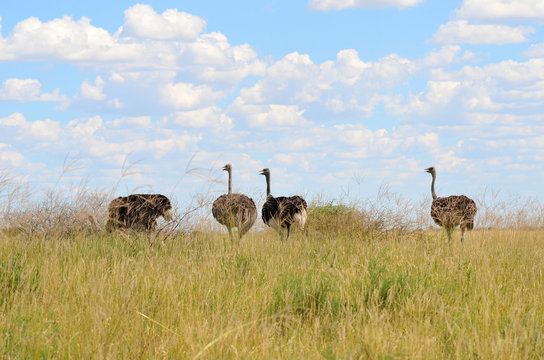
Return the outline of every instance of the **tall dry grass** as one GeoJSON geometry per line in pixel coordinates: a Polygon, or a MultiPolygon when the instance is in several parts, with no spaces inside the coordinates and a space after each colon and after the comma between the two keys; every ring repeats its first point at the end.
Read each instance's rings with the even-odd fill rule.
{"type": "Polygon", "coordinates": [[[20,196],[25,192],[5,179],[0,184],[2,230],[0,234],[0,357],[8,359],[48,358],[147,359],[279,358],[374,359],[418,358],[427,359],[532,359],[544,357],[544,273],[544,232],[541,228],[542,205],[538,200],[517,201],[516,206],[505,206],[509,202],[485,194],[479,200],[478,229],[468,234],[466,243],[461,245],[458,233],[450,244],[441,230],[433,230],[428,215],[430,200],[413,203],[383,187],[375,198],[353,201],[312,199],[306,231],[295,231],[289,243],[281,243],[275,232],[258,226],[244,238],[239,247],[229,243],[227,233],[214,225],[206,209],[214,196],[200,195],[191,206],[180,210],[175,221],[150,234],[121,231],[108,234],[103,229],[110,194],[77,186],[71,191],[52,191],[42,198],[20,196]]]}
{"type": "Polygon", "coordinates": [[[261,358],[322,358],[532,359],[544,357],[544,298],[543,289],[544,232],[539,230],[479,230],[470,234],[464,246],[458,242],[447,244],[440,232],[382,232],[361,230],[332,236],[309,236],[297,231],[291,242],[282,244],[273,231],[247,234],[240,247],[224,245],[224,235],[200,232],[159,241],[144,235],[120,233],[66,234],[54,239],[28,238],[20,234],[0,237],[0,353],[3,358],[261,358]]]}

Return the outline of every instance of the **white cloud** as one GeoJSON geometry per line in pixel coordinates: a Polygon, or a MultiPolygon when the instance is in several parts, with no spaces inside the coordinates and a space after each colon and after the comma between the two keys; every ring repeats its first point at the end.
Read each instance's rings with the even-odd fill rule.
{"type": "Polygon", "coordinates": [[[341,50],[337,55],[336,61],[327,61],[319,65],[315,64],[307,54],[292,53],[270,65],[265,76],[252,87],[243,89],[240,93],[240,98],[247,103],[291,103],[296,104],[322,101],[326,97],[338,98],[339,94],[349,93],[350,97],[356,88],[360,96],[371,96],[377,92],[395,87],[409,77],[416,69],[416,65],[412,62],[395,54],[389,55],[374,62],[365,62],[360,59],[356,50],[341,50]]]}
{"type": "Polygon", "coordinates": [[[288,166],[297,168],[307,172],[311,170],[311,160],[307,153],[292,153],[286,154],[284,153],[274,154],[274,160],[282,166],[288,166]]]}
{"type": "Polygon", "coordinates": [[[202,18],[174,9],[169,9],[158,15],[151,6],[143,4],[137,4],[125,10],[125,23],[122,30],[122,34],[144,38],[167,40],[189,40],[194,39],[206,28],[206,23],[202,18]]]}
{"type": "MultiPolygon", "coordinates": [[[[205,34],[199,37],[193,42],[187,45],[189,57],[190,55],[192,60],[195,64],[208,65],[224,65],[228,64],[232,54],[228,54],[230,46],[225,35],[217,32],[213,33],[205,34]]],[[[254,53],[249,54],[248,58],[253,58],[257,55],[254,53]]]]}
{"type": "Polygon", "coordinates": [[[393,7],[402,9],[405,8],[415,6],[426,0],[310,0],[308,6],[312,10],[322,11],[339,10],[351,8],[384,8],[393,7]]]}
{"type": "Polygon", "coordinates": [[[156,159],[160,159],[168,153],[175,150],[178,153],[182,153],[188,150],[189,147],[193,147],[195,144],[203,138],[200,136],[195,136],[191,134],[185,133],[182,135],[173,135],[165,139],[158,139],[150,141],[147,145],[150,151],[156,159]]]}
{"type": "Polygon", "coordinates": [[[287,55],[269,66],[265,76],[250,87],[241,89],[240,94],[228,109],[236,114],[244,117],[255,126],[263,126],[266,122],[278,118],[272,114],[280,113],[280,108],[271,108],[270,105],[283,106],[282,111],[286,109],[297,109],[283,119],[272,122],[288,126],[298,123],[306,125],[298,111],[312,111],[312,122],[333,121],[343,113],[348,113],[355,118],[368,117],[372,116],[374,109],[382,104],[388,109],[396,106],[400,99],[392,91],[407,82],[420,65],[395,54],[388,55],[374,62],[366,62],[360,59],[356,50],[341,50],[337,55],[336,61],[328,61],[316,65],[308,55],[295,52],[287,55]]]}
{"type": "Polygon", "coordinates": [[[347,85],[353,85],[359,81],[360,81],[362,75],[366,70],[370,70],[373,64],[369,63],[366,63],[359,58],[357,51],[349,49],[339,51],[336,57],[336,63],[332,62],[327,62],[321,65],[321,70],[334,72],[338,78],[337,81],[347,85]]]}
{"type": "Polygon", "coordinates": [[[278,130],[290,127],[306,127],[310,125],[310,123],[303,115],[305,111],[304,109],[300,109],[298,105],[267,104],[257,105],[252,105],[244,104],[239,101],[233,104],[229,107],[229,111],[239,116],[246,118],[249,126],[252,127],[263,128],[269,130],[278,130]]]}
{"type": "Polygon", "coordinates": [[[62,130],[59,122],[49,119],[44,120],[37,120],[32,122],[28,122],[27,130],[28,128],[30,134],[39,139],[52,141],[57,140],[61,137],[63,131],[62,130]]]}
{"type": "MultiPolygon", "coordinates": [[[[232,46],[224,34],[217,32],[202,34],[206,24],[201,18],[176,10],[168,10],[160,14],[147,5],[135,5],[125,11],[125,25],[117,32],[112,34],[102,28],[93,25],[89,18],[83,17],[78,20],[68,16],[47,21],[32,17],[19,22],[5,38],[0,33],[0,61],[40,61],[69,63],[79,67],[91,68],[96,75],[95,79],[83,81],[77,94],[68,99],[56,90],[48,94],[40,94],[41,84],[37,80],[8,79],[0,90],[0,100],[35,101],[61,101],[60,110],[73,110],[99,113],[105,110],[129,115],[140,114],[167,114],[172,111],[189,110],[212,106],[237,89],[237,85],[248,76],[263,76],[267,69],[267,62],[259,59],[256,52],[247,44],[232,46]]],[[[231,119],[225,116],[220,120],[224,126],[232,127],[231,119]]]]}
{"type": "Polygon", "coordinates": [[[0,91],[0,100],[17,101],[21,102],[36,101],[61,101],[65,99],[65,96],[61,95],[59,90],[57,89],[50,93],[41,93],[41,89],[42,85],[40,81],[33,79],[25,79],[11,78],[3,81],[0,91]]]}
{"type": "Polygon", "coordinates": [[[438,51],[432,51],[426,54],[421,64],[425,67],[443,67],[456,62],[458,54],[460,53],[461,49],[460,45],[446,45],[441,47],[438,51]]]}
{"type": "MultiPolygon", "coordinates": [[[[473,140],[463,142],[472,153],[476,149],[487,150],[478,143],[478,139],[489,138],[502,139],[511,137],[532,138],[544,130],[540,125],[544,108],[544,59],[539,58],[520,62],[511,60],[479,66],[465,66],[458,70],[435,69],[431,71],[425,88],[417,94],[403,97],[394,111],[411,124],[421,123],[427,129],[432,129],[453,139],[473,140]]],[[[521,147],[512,145],[509,151],[516,152],[521,147]]]]}
{"type": "Polygon", "coordinates": [[[453,172],[455,171],[460,172],[474,171],[476,167],[474,164],[469,163],[468,159],[459,156],[455,154],[454,150],[448,150],[450,151],[445,151],[435,157],[436,165],[439,169],[449,172],[453,172]]]}
{"type": "Polygon", "coordinates": [[[427,115],[437,108],[443,108],[448,106],[452,101],[455,96],[459,95],[462,89],[461,82],[457,81],[429,81],[427,84],[427,88],[425,92],[415,97],[411,100],[410,107],[412,111],[421,115],[427,115]]]}
{"type": "Polygon", "coordinates": [[[258,58],[256,52],[247,44],[232,46],[228,41],[225,35],[217,32],[207,34],[203,34],[193,41],[184,45],[179,56],[178,66],[182,66],[182,71],[191,72],[199,81],[232,84],[237,83],[246,77],[252,75],[256,75],[263,76],[266,70],[266,63],[258,58]]]}
{"type": "Polygon", "coordinates": [[[26,119],[24,115],[18,112],[16,112],[5,118],[0,118],[0,126],[24,127],[26,124],[26,119]]]}
{"type": "Polygon", "coordinates": [[[27,121],[22,114],[16,113],[7,118],[0,119],[0,126],[12,126],[18,128],[18,136],[13,140],[18,143],[35,145],[31,142],[36,138],[42,140],[39,147],[43,150],[64,151],[84,157],[96,158],[107,162],[112,161],[120,165],[123,159],[130,154],[150,156],[159,159],[172,152],[180,153],[194,148],[202,138],[202,136],[167,128],[163,128],[150,121],[150,117],[143,117],[125,118],[104,122],[100,116],[74,119],[64,126],[61,122],[48,119],[44,120],[27,121]]]}
{"type": "Polygon", "coordinates": [[[152,126],[151,116],[139,116],[137,117],[132,117],[117,119],[116,119],[110,122],[112,126],[117,128],[125,126],[126,126],[148,127],[152,126]]]}
{"type": "Polygon", "coordinates": [[[80,138],[85,138],[93,136],[101,127],[102,129],[103,121],[100,116],[95,116],[88,119],[78,119],[72,120],[68,123],[67,127],[70,131],[72,136],[80,138]]]}
{"type": "Polygon", "coordinates": [[[353,124],[341,124],[333,127],[335,137],[341,142],[349,146],[349,148],[341,150],[338,155],[344,158],[366,158],[373,155],[380,157],[390,155],[399,147],[404,140],[399,137],[395,134],[391,134],[385,129],[380,129],[373,131],[361,124],[351,125],[353,124]]]}
{"type": "Polygon", "coordinates": [[[79,138],[80,143],[78,148],[82,153],[105,160],[110,158],[119,161],[122,154],[125,157],[129,155],[142,156],[151,156],[156,159],[160,159],[170,152],[174,151],[178,154],[186,151],[195,147],[198,142],[203,138],[199,135],[195,135],[187,133],[180,135],[173,134],[172,132],[161,133],[155,129],[148,129],[145,135],[135,129],[123,129],[124,137],[120,138],[116,138],[110,135],[106,137],[102,136],[93,136],[89,138],[79,138]]]}
{"type": "Polygon", "coordinates": [[[540,43],[536,44],[532,44],[529,49],[524,52],[524,55],[531,58],[544,58],[544,43],[540,43]]]}
{"type": "Polygon", "coordinates": [[[99,75],[95,80],[94,85],[88,81],[84,81],[80,87],[80,92],[81,96],[85,99],[94,100],[103,100],[106,98],[106,94],[103,93],[103,87],[105,83],[103,79],[99,75]]]}
{"type": "Polygon", "coordinates": [[[0,126],[13,127],[18,128],[19,134],[22,137],[29,135],[34,138],[44,140],[56,140],[60,138],[62,133],[62,130],[59,123],[49,119],[32,121],[34,122],[27,121],[25,117],[20,113],[15,113],[5,118],[0,119],[0,126]]]}
{"type": "Polygon", "coordinates": [[[137,5],[127,10],[128,22],[122,30],[112,34],[102,28],[92,25],[90,19],[85,17],[75,20],[68,16],[43,22],[33,16],[18,23],[8,37],[0,37],[0,60],[9,61],[56,61],[67,62],[83,67],[104,70],[109,74],[109,80],[119,85],[125,83],[127,73],[137,73],[153,71],[175,72],[191,81],[222,82],[232,87],[247,76],[263,74],[265,70],[265,63],[257,58],[255,51],[247,44],[232,46],[224,35],[218,32],[207,34],[200,34],[206,24],[199,17],[174,10],[167,10],[162,15],[155,13],[153,9],[147,5],[137,5]],[[128,29],[143,37],[128,36],[128,29]]]}
{"type": "Polygon", "coordinates": [[[0,165],[2,166],[6,166],[6,162],[8,166],[19,167],[23,165],[25,161],[24,155],[19,152],[13,151],[3,151],[1,146],[0,149],[0,165]]]}
{"type": "Polygon", "coordinates": [[[223,99],[226,93],[219,91],[214,91],[209,85],[196,85],[189,83],[184,83],[180,82],[178,83],[170,83],[163,86],[161,90],[162,99],[163,103],[175,109],[192,109],[198,106],[214,104],[218,100],[223,99]]]}
{"type": "Polygon", "coordinates": [[[541,22],[544,17],[544,2],[537,0],[463,0],[461,7],[455,14],[460,18],[467,19],[501,21],[534,21],[541,22]]]}
{"type": "Polygon", "coordinates": [[[0,60],[14,61],[21,60],[63,60],[79,62],[88,60],[109,61],[140,56],[142,48],[137,46],[119,44],[106,30],[90,25],[90,19],[83,17],[75,22],[69,15],[43,23],[37,17],[31,17],[16,24],[10,36],[1,40],[0,45],[0,60]]]}
{"type": "Polygon", "coordinates": [[[305,110],[300,110],[298,106],[294,105],[282,105],[270,104],[265,107],[264,111],[254,114],[250,119],[250,126],[256,126],[273,128],[277,126],[294,125],[300,126],[307,123],[303,116],[305,110]]]}
{"type": "Polygon", "coordinates": [[[512,43],[519,43],[528,41],[527,35],[531,34],[535,32],[534,28],[530,27],[515,27],[503,25],[491,25],[469,24],[467,20],[456,20],[440,26],[438,30],[433,37],[433,42],[440,44],[459,44],[463,43],[480,45],[481,44],[495,44],[500,45],[512,43]]]}
{"type": "Polygon", "coordinates": [[[209,107],[190,111],[176,112],[174,116],[174,122],[177,124],[197,128],[208,128],[212,130],[226,131],[232,129],[233,125],[233,120],[228,116],[217,106],[209,107]]]}
{"type": "MultiPolygon", "coordinates": [[[[337,146],[333,151],[335,158],[341,161],[356,159],[364,159],[373,163],[378,167],[381,175],[373,174],[381,178],[388,175],[398,179],[399,177],[406,178],[413,176],[414,171],[419,172],[422,168],[417,158],[421,159],[421,152],[430,154],[433,163],[448,171],[473,169],[473,165],[464,157],[458,153],[458,148],[447,147],[442,145],[436,132],[421,132],[412,127],[401,127],[388,132],[385,128],[373,131],[360,124],[341,124],[328,129],[329,136],[346,145],[341,147],[337,146]],[[411,156],[416,155],[416,160],[411,156]]],[[[368,165],[366,172],[373,172],[368,165]]]]}

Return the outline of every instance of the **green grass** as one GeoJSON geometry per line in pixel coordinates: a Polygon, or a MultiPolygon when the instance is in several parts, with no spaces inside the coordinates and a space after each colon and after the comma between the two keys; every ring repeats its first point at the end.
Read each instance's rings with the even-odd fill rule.
{"type": "Polygon", "coordinates": [[[544,358],[544,230],[479,230],[468,234],[465,245],[459,243],[459,233],[449,245],[442,232],[399,232],[351,228],[330,233],[320,228],[309,228],[308,237],[297,230],[289,243],[281,243],[274,232],[248,233],[239,247],[232,246],[224,234],[203,232],[161,240],[143,235],[119,233],[87,232],[34,237],[12,232],[0,234],[0,357],[7,359],[102,358],[121,359],[175,358],[336,359],[530,359],[544,358]]]}

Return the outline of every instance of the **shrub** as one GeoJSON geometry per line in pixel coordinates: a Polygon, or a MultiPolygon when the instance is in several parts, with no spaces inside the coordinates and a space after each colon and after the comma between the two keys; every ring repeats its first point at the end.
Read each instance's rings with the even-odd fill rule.
{"type": "Polygon", "coordinates": [[[381,221],[374,221],[370,219],[366,212],[351,205],[338,204],[333,200],[325,204],[310,205],[308,209],[308,213],[307,234],[313,237],[318,236],[327,236],[336,237],[340,235],[364,233],[382,229],[383,225],[381,221]]]}

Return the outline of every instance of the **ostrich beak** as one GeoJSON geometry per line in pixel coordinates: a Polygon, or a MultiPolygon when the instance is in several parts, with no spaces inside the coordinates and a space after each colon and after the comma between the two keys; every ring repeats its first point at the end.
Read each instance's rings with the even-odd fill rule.
{"type": "Polygon", "coordinates": [[[262,170],[258,173],[261,175],[265,175],[265,174],[264,170],[262,170]]]}
{"type": "Polygon", "coordinates": [[[428,168],[423,171],[430,173],[431,172],[431,168],[428,168]]]}

